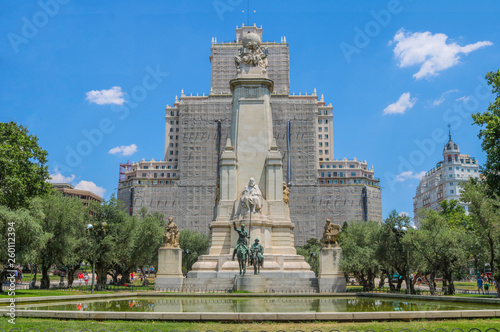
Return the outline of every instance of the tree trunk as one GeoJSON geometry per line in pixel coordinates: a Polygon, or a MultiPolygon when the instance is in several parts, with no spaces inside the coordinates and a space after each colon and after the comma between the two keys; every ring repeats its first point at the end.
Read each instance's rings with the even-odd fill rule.
{"type": "Polygon", "coordinates": [[[47,266],[47,265],[42,264],[42,275],[40,289],[49,289],[50,287],[50,278],[48,273],[50,268],[50,265],[47,266]]]}
{"type": "Polygon", "coordinates": [[[378,288],[382,289],[384,287],[385,283],[386,274],[385,272],[381,272],[383,273],[381,274],[379,283],[378,288]]]}
{"type": "Polygon", "coordinates": [[[68,269],[67,282],[68,280],[68,288],[72,287],[74,280],[74,275],[76,271],[80,268],[80,264],[76,265],[77,264],[68,267],[68,269]]]}
{"type": "Polygon", "coordinates": [[[448,280],[447,290],[446,294],[449,295],[454,295],[455,293],[455,289],[453,279],[453,272],[449,272],[447,275],[447,282],[448,280]]]}
{"type": "Polygon", "coordinates": [[[430,273],[429,282],[429,286],[431,294],[432,295],[436,295],[436,289],[434,284],[435,282],[435,271],[433,271],[430,273]]]}
{"type": "Polygon", "coordinates": [[[101,291],[105,290],[105,288],[107,277],[107,268],[105,267],[99,266],[98,268],[97,265],[95,269],[97,276],[97,281],[95,287],[95,288],[97,291],[101,291]]]}

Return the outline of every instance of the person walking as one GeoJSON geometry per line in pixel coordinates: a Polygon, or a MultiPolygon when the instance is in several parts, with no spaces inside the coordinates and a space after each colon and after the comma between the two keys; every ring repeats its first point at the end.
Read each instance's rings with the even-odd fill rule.
{"type": "Polygon", "coordinates": [[[477,283],[478,293],[483,292],[484,295],[483,286],[483,280],[481,276],[479,278],[478,276],[477,283]]]}
{"type": "Polygon", "coordinates": [[[82,272],[80,271],[78,275],[78,278],[79,286],[82,286],[84,276],[82,272]]]}
{"type": "Polygon", "coordinates": [[[84,280],[86,287],[88,284],[89,278],[88,273],[85,273],[84,276],[84,280]]]}

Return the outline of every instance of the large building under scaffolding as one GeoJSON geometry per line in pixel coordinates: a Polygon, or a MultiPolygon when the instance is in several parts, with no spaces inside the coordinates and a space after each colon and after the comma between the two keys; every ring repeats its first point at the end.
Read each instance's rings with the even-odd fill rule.
{"type": "MultiPolygon", "coordinates": [[[[165,123],[165,146],[163,160],[147,160],[123,165],[121,169],[118,196],[124,203],[130,214],[136,213],[143,207],[174,217],[178,226],[208,233],[210,223],[214,218],[214,210],[218,197],[218,162],[230,130],[232,97],[229,82],[237,74],[233,58],[238,54],[243,34],[254,32],[262,37],[262,29],[255,26],[236,28],[236,41],[228,43],[219,43],[213,38],[210,57],[211,67],[211,86],[209,94],[185,94],[183,90],[172,105],[166,106],[165,123]]],[[[289,90],[289,46],[283,37],[280,43],[263,42],[263,46],[268,48],[268,75],[274,82],[274,88],[271,98],[274,134],[279,150],[283,152],[283,172],[290,191],[290,217],[295,226],[295,245],[301,245],[311,237],[320,238],[327,218],[338,224],[354,220],[382,221],[381,193],[378,179],[374,177],[374,170],[361,160],[334,159],[333,128],[333,104],[326,104],[322,95],[319,99],[315,91],[308,94],[291,94],[289,90]]]]}

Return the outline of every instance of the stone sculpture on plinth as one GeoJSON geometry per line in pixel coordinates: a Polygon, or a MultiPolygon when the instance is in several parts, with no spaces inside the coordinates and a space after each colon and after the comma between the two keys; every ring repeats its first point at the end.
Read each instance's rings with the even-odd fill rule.
{"type": "Polygon", "coordinates": [[[340,264],[342,256],[342,250],[338,244],[337,239],[341,231],[341,226],[333,223],[327,218],[324,229],[324,233],[321,242],[322,247],[320,253],[318,283],[320,293],[333,293],[346,292],[346,282],[344,273],[340,271],[340,264]]]}
{"type": "Polygon", "coordinates": [[[158,271],[155,280],[155,290],[181,290],[183,284],[182,263],[182,252],[179,243],[180,232],[172,217],[169,217],[164,238],[164,242],[158,253],[158,271]]]}

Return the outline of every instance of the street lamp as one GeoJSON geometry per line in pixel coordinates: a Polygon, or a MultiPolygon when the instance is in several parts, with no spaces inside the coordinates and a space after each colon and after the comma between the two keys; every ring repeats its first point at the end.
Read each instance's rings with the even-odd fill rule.
{"type": "MultiPolygon", "coordinates": [[[[406,282],[406,294],[410,294],[410,282],[411,284],[410,276],[410,272],[409,263],[410,259],[409,254],[409,246],[406,251],[407,251],[406,274],[405,278],[406,282]]],[[[394,225],[394,230],[396,233],[398,240],[404,236],[404,235],[407,231],[408,230],[406,226],[400,227],[398,226],[400,225],[394,225]]]]}
{"type": "MultiPolygon", "coordinates": [[[[97,236],[101,236],[106,233],[107,223],[105,222],[101,222],[103,223],[95,224],[87,224],[87,228],[88,232],[93,234],[94,237],[97,241],[97,236]]],[[[92,275],[91,290],[91,294],[94,294],[95,276],[95,268],[96,252],[96,248],[93,248],[92,263],[92,275]]]]}

